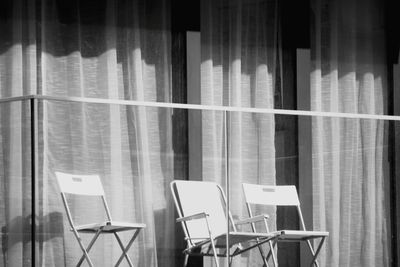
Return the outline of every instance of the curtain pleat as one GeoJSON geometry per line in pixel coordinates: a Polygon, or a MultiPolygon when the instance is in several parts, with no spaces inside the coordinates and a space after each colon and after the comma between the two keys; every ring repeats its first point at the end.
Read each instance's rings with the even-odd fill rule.
{"type": "MultiPolygon", "coordinates": [[[[322,251],[320,260],[323,266],[388,266],[390,241],[387,228],[389,215],[387,194],[384,193],[388,182],[387,171],[387,124],[380,120],[350,119],[314,117],[312,122],[313,178],[313,200],[314,228],[329,231],[330,235],[322,251]]],[[[312,60],[311,87],[311,102],[312,110],[321,111],[377,114],[385,114],[387,109],[387,96],[383,9],[381,2],[372,0],[364,1],[338,1],[312,1],[312,9],[313,13],[311,50],[312,60]]]]}
{"type": "MultiPolygon", "coordinates": [[[[221,0],[217,1],[201,1],[201,104],[243,107],[273,108],[276,76],[275,72],[277,47],[277,1],[230,1],[221,0]]],[[[225,129],[223,112],[217,111],[202,111],[202,175],[203,180],[215,181],[222,185],[231,197],[231,210],[234,215],[242,218],[248,216],[242,196],[242,182],[265,184],[275,184],[275,124],[273,115],[230,112],[227,116],[227,125],[225,129]],[[226,169],[225,157],[228,157],[230,186],[229,190],[226,189],[225,179],[226,169]],[[226,141],[228,148],[228,156],[225,151],[226,141]],[[228,141],[224,139],[226,129],[228,141]]],[[[261,259],[258,250],[233,261],[233,266],[254,266],[260,263],[261,259]]],[[[271,222],[275,221],[274,211],[267,211],[271,216],[271,222]]],[[[214,264],[212,260],[204,259],[209,264],[214,264]]]]}
{"type": "MultiPolygon", "coordinates": [[[[58,171],[82,174],[99,174],[103,183],[113,219],[119,221],[142,222],[148,226],[139,235],[129,253],[136,266],[175,266],[174,223],[174,212],[168,186],[173,177],[174,155],[172,147],[172,111],[153,108],[51,101],[38,101],[38,154],[37,221],[36,257],[38,266],[74,266],[82,253],[69,228],[54,173],[58,171]]],[[[0,61],[0,97],[40,94],[54,96],[86,97],[171,102],[169,1],[77,1],[67,2],[48,0],[38,2],[18,0],[0,4],[7,20],[0,23],[2,31],[0,61]]],[[[31,203],[30,194],[30,117],[29,102],[1,104],[0,147],[1,170],[0,195],[3,200],[0,205],[1,246],[2,250],[0,265],[13,266],[30,265],[31,251],[29,219],[31,203]]],[[[121,249],[111,235],[99,238],[90,254],[96,266],[110,266],[120,257],[121,249]]],[[[70,199],[76,223],[88,223],[103,219],[105,214],[100,205],[90,206],[95,200],[70,199]]],[[[120,234],[125,244],[130,238],[129,234],[120,234]]],[[[89,235],[82,235],[83,241],[88,245],[89,235]]]]}
{"type": "MultiPolygon", "coordinates": [[[[25,266],[31,264],[32,239],[30,226],[31,222],[31,171],[30,106],[29,101],[2,103],[0,107],[0,249],[0,266],[25,266]]],[[[36,66],[36,31],[34,6],[36,1],[28,1],[19,0],[15,1],[3,1],[0,5],[1,12],[0,29],[0,98],[34,94],[36,90],[37,79],[36,66]]]]}

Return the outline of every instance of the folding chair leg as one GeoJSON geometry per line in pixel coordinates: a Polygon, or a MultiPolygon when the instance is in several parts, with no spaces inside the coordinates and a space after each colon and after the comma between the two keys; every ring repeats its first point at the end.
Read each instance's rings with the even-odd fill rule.
{"type": "MultiPolygon", "coordinates": [[[[131,261],[129,256],[125,253],[124,252],[125,248],[120,238],[117,233],[114,233],[114,235],[116,238],[118,242],[119,246],[120,246],[127,261],[130,267],[133,267],[133,263],[131,261]]],[[[116,266],[118,266],[117,264],[116,266]]]]}
{"type": "Polygon", "coordinates": [[[213,252],[216,265],[216,267],[219,267],[218,257],[217,256],[217,252],[215,247],[215,243],[213,239],[211,237],[211,244],[213,252]]]}
{"type": "MultiPolygon", "coordinates": [[[[278,267],[277,255],[274,253],[274,249],[277,243],[278,242],[274,242],[272,245],[271,249],[272,259],[273,259],[274,267],[278,267]]],[[[271,241],[268,242],[272,243],[271,241]]],[[[271,244],[270,245],[271,247],[271,244]]]]}
{"type": "Polygon", "coordinates": [[[118,260],[115,266],[118,267],[124,257],[126,258],[130,266],[134,266],[133,265],[127,253],[134,241],[139,233],[139,231],[142,229],[136,229],[136,230],[133,236],[126,247],[124,248],[122,243],[118,236],[119,235],[116,235],[118,242],[120,245],[123,252],[119,259],[118,260]]]}
{"type": "MultiPolygon", "coordinates": [[[[320,251],[325,240],[325,236],[324,238],[323,236],[318,246],[316,252],[315,250],[315,254],[312,248],[311,250],[313,254],[313,259],[310,266],[316,265],[316,267],[319,267],[319,265],[317,261],[317,257],[320,251]]],[[[311,244],[308,245],[311,246],[311,244]]]]}
{"type": "Polygon", "coordinates": [[[183,266],[186,267],[187,267],[188,260],[189,256],[190,255],[186,254],[185,253],[184,262],[183,266]]]}
{"type": "MultiPolygon", "coordinates": [[[[264,265],[262,266],[269,267],[268,262],[265,255],[264,256],[263,248],[262,250],[261,246],[258,246],[259,251],[262,258],[264,265]]],[[[257,241],[259,241],[258,238],[257,241]]]]}
{"type": "Polygon", "coordinates": [[[88,253],[99,236],[102,230],[103,229],[99,229],[94,236],[86,249],[85,248],[78,233],[74,231],[74,233],[83,252],[83,254],[80,259],[76,266],[79,267],[82,263],[85,258],[90,266],[93,267],[93,264],[89,257],[88,253]]]}
{"type": "MultiPolygon", "coordinates": [[[[272,255],[274,266],[274,267],[278,267],[277,255],[275,255],[274,250],[275,246],[277,245],[277,241],[269,241],[270,246],[270,250],[267,255],[266,259],[267,263],[269,259],[272,255]]],[[[269,266],[268,264],[267,266],[269,266]]]]}

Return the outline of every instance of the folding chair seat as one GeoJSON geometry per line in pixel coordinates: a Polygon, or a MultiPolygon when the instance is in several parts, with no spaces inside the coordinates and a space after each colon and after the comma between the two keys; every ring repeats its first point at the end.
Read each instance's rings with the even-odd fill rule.
{"type": "Polygon", "coordinates": [[[55,172],[61,193],[62,200],[66,211],[71,230],[74,234],[83,253],[79,261],[76,266],[80,266],[85,259],[90,266],[94,266],[89,256],[89,252],[100,234],[104,234],[106,233],[114,235],[122,251],[122,253],[115,266],[118,266],[122,261],[124,257],[130,266],[134,266],[131,260],[127,253],[141,230],[147,226],[142,223],[133,223],[113,221],[111,215],[105,196],[104,190],[99,175],[80,175],[55,172]],[[67,200],[66,194],[71,195],[93,196],[101,198],[107,219],[108,220],[99,222],[82,225],[75,225],[67,200]],[[118,233],[123,231],[133,231],[132,237],[125,247],[118,233]],[[85,247],[78,233],[92,233],[94,235],[87,247],[85,247]]]}
{"type": "MultiPolygon", "coordinates": [[[[270,232],[267,223],[265,224],[266,232],[271,233],[275,233],[276,237],[273,241],[274,248],[278,242],[306,242],[313,257],[310,266],[319,266],[317,260],[318,255],[326,238],[330,234],[325,231],[307,231],[305,225],[296,188],[295,186],[272,186],[249,184],[244,183],[243,187],[246,204],[250,218],[254,215],[252,208],[255,205],[282,206],[296,206],[300,222],[301,230],[279,230],[270,232]],[[314,239],[318,241],[316,250],[315,251],[310,241],[314,239]]],[[[267,256],[267,261],[271,255],[273,256],[274,252],[272,249],[267,256]]],[[[274,257],[274,266],[277,266],[278,264],[274,257]]],[[[256,233],[254,223],[252,226],[253,231],[256,233]]]]}
{"type": "MultiPolygon", "coordinates": [[[[268,216],[262,215],[235,222],[234,222],[230,213],[226,214],[226,198],[222,188],[217,184],[212,182],[192,181],[180,181],[176,180],[170,183],[171,190],[178,214],[177,223],[181,223],[187,244],[187,248],[183,252],[185,256],[184,266],[186,266],[190,255],[197,256],[213,256],[217,267],[219,266],[218,257],[228,257],[229,264],[230,266],[234,257],[253,248],[259,248],[264,262],[265,262],[261,245],[274,239],[278,233],[264,233],[240,232],[236,230],[236,226],[266,220],[268,216]],[[228,232],[228,219],[229,217],[230,229],[228,232]]],[[[272,249],[272,243],[270,245],[272,249]]]]}

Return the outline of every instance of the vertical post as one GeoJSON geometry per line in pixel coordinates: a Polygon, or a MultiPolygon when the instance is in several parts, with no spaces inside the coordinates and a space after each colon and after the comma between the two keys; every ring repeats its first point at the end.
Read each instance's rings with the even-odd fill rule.
{"type": "MultiPolygon", "coordinates": [[[[186,51],[190,51],[187,54],[187,86],[185,85],[187,89],[187,103],[192,104],[201,104],[201,84],[200,80],[201,74],[201,41],[200,32],[187,31],[186,34],[187,46],[186,51]]],[[[188,122],[187,133],[189,137],[188,140],[188,166],[189,176],[191,180],[202,180],[202,167],[203,169],[202,155],[201,150],[202,152],[202,110],[187,110],[188,122]]]]}
{"type": "MultiPolygon", "coordinates": [[[[312,117],[308,116],[298,116],[298,144],[299,166],[299,195],[302,206],[311,208],[303,210],[305,224],[313,230],[313,211],[312,176],[312,117]]],[[[299,110],[311,110],[310,82],[311,64],[311,57],[309,49],[296,49],[296,59],[297,63],[296,67],[297,71],[297,106],[299,110]]],[[[309,252],[309,249],[304,242],[301,242],[300,247],[300,266],[309,266],[312,258],[309,252]]]]}
{"type": "Polygon", "coordinates": [[[36,132],[37,123],[36,125],[37,120],[36,115],[36,100],[33,96],[30,100],[30,111],[31,117],[30,121],[31,147],[31,265],[35,267],[36,257],[36,251],[35,247],[36,243],[36,205],[35,207],[36,199],[36,143],[36,139],[37,130],[36,132]]]}
{"type": "Polygon", "coordinates": [[[226,259],[225,263],[226,267],[230,267],[229,248],[229,243],[230,213],[230,196],[229,187],[230,189],[229,182],[229,152],[228,131],[228,111],[226,110],[225,109],[223,118],[224,130],[224,137],[225,143],[224,141],[225,151],[225,175],[226,193],[227,191],[226,198],[227,196],[226,205],[226,212],[227,224],[226,243],[226,259]]]}
{"type": "MultiPolygon", "coordinates": [[[[393,162],[390,168],[390,178],[389,185],[386,185],[385,190],[389,186],[390,200],[386,207],[391,211],[390,214],[391,220],[390,224],[392,240],[391,241],[391,255],[392,262],[391,266],[398,266],[400,263],[399,252],[400,254],[400,236],[398,235],[400,228],[400,205],[397,204],[400,203],[400,183],[396,182],[400,174],[400,169],[399,167],[400,159],[399,155],[400,151],[399,147],[400,137],[400,122],[396,121],[391,121],[389,125],[389,144],[391,144],[389,152],[389,159],[393,162]]],[[[400,80],[399,76],[400,72],[400,64],[394,64],[392,73],[390,73],[392,78],[388,80],[393,82],[393,88],[392,103],[388,104],[392,106],[393,111],[393,115],[398,116],[400,115],[400,108],[396,102],[400,96],[400,80]]]]}

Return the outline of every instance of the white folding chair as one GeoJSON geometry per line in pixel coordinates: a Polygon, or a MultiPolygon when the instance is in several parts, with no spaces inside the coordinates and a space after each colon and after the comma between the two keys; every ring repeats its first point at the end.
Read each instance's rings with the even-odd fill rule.
{"type": "Polygon", "coordinates": [[[76,238],[83,253],[77,265],[80,266],[86,258],[86,260],[90,266],[94,266],[88,254],[100,234],[108,233],[113,234],[122,250],[122,254],[118,260],[115,266],[118,266],[122,261],[124,256],[130,266],[134,266],[131,260],[127,253],[139,233],[141,229],[145,228],[145,224],[141,223],[137,223],[117,222],[112,220],[111,214],[106,201],[105,195],[99,175],[79,175],[56,172],[57,179],[60,189],[62,199],[72,231],[76,238]],[[71,213],[65,194],[101,197],[107,218],[107,221],[82,225],[75,225],[71,213]],[[124,246],[117,232],[133,230],[134,232],[132,237],[126,246],[124,246]],[[78,233],[90,233],[95,234],[86,249],[78,233]]]}
{"type": "MultiPolygon", "coordinates": [[[[277,234],[275,239],[273,242],[275,247],[277,242],[307,242],[309,248],[313,258],[310,266],[314,265],[318,267],[317,257],[325,240],[329,233],[325,231],[307,231],[305,225],[296,188],[295,186],[273,186],[250,184],[243,183],[243,187],[246,204],[250,218],[253,217],[252,206],[257,205],[282,206],[294,206],[297,208],[301,230],[281,230],[271,232],[277,234]],[[314,239],[320,239],[315,251],[310,241],[314,239]]],[[[271,254],[271,252],[273,256],[273,249],[267,256],[267,261],[271,254]]],[[[265,226],[268,232],[270,232],[267,223],[265,226]]],[[[277,262],[274,261],[274,265],[277,266],[277,262]]],[[[255,232],[255,228],[253,224],[253,229],[255,232]]]]}
{"type": "Polygon", "coordinates": [[[227,216],[225,211],[226,207],[226,198],[222,188],[214,182],[189,181],[176,181],[171,182],[171,189],[179,217],[176,221],[181,223],[187,244],[187,248],[183,251],[185,255],[184,266],[187,265],[189,255],[200,256],[213,256],[217,267],[219,266],[218,257],[228,257],[230,266],[234,257],[250,249],[258,247],[276,237],[276,233],[263,233],[239,232],[235,229],[237,225],[249,224],[253,222],[266,220],[267,216],[263,215],[239,221],[234,223],[231,214],[227,216]],[[228,217],[232,229],[227,231],[228,217]],[[228,247],[226,241],[227,236],[229,240],[228,247]]]}

